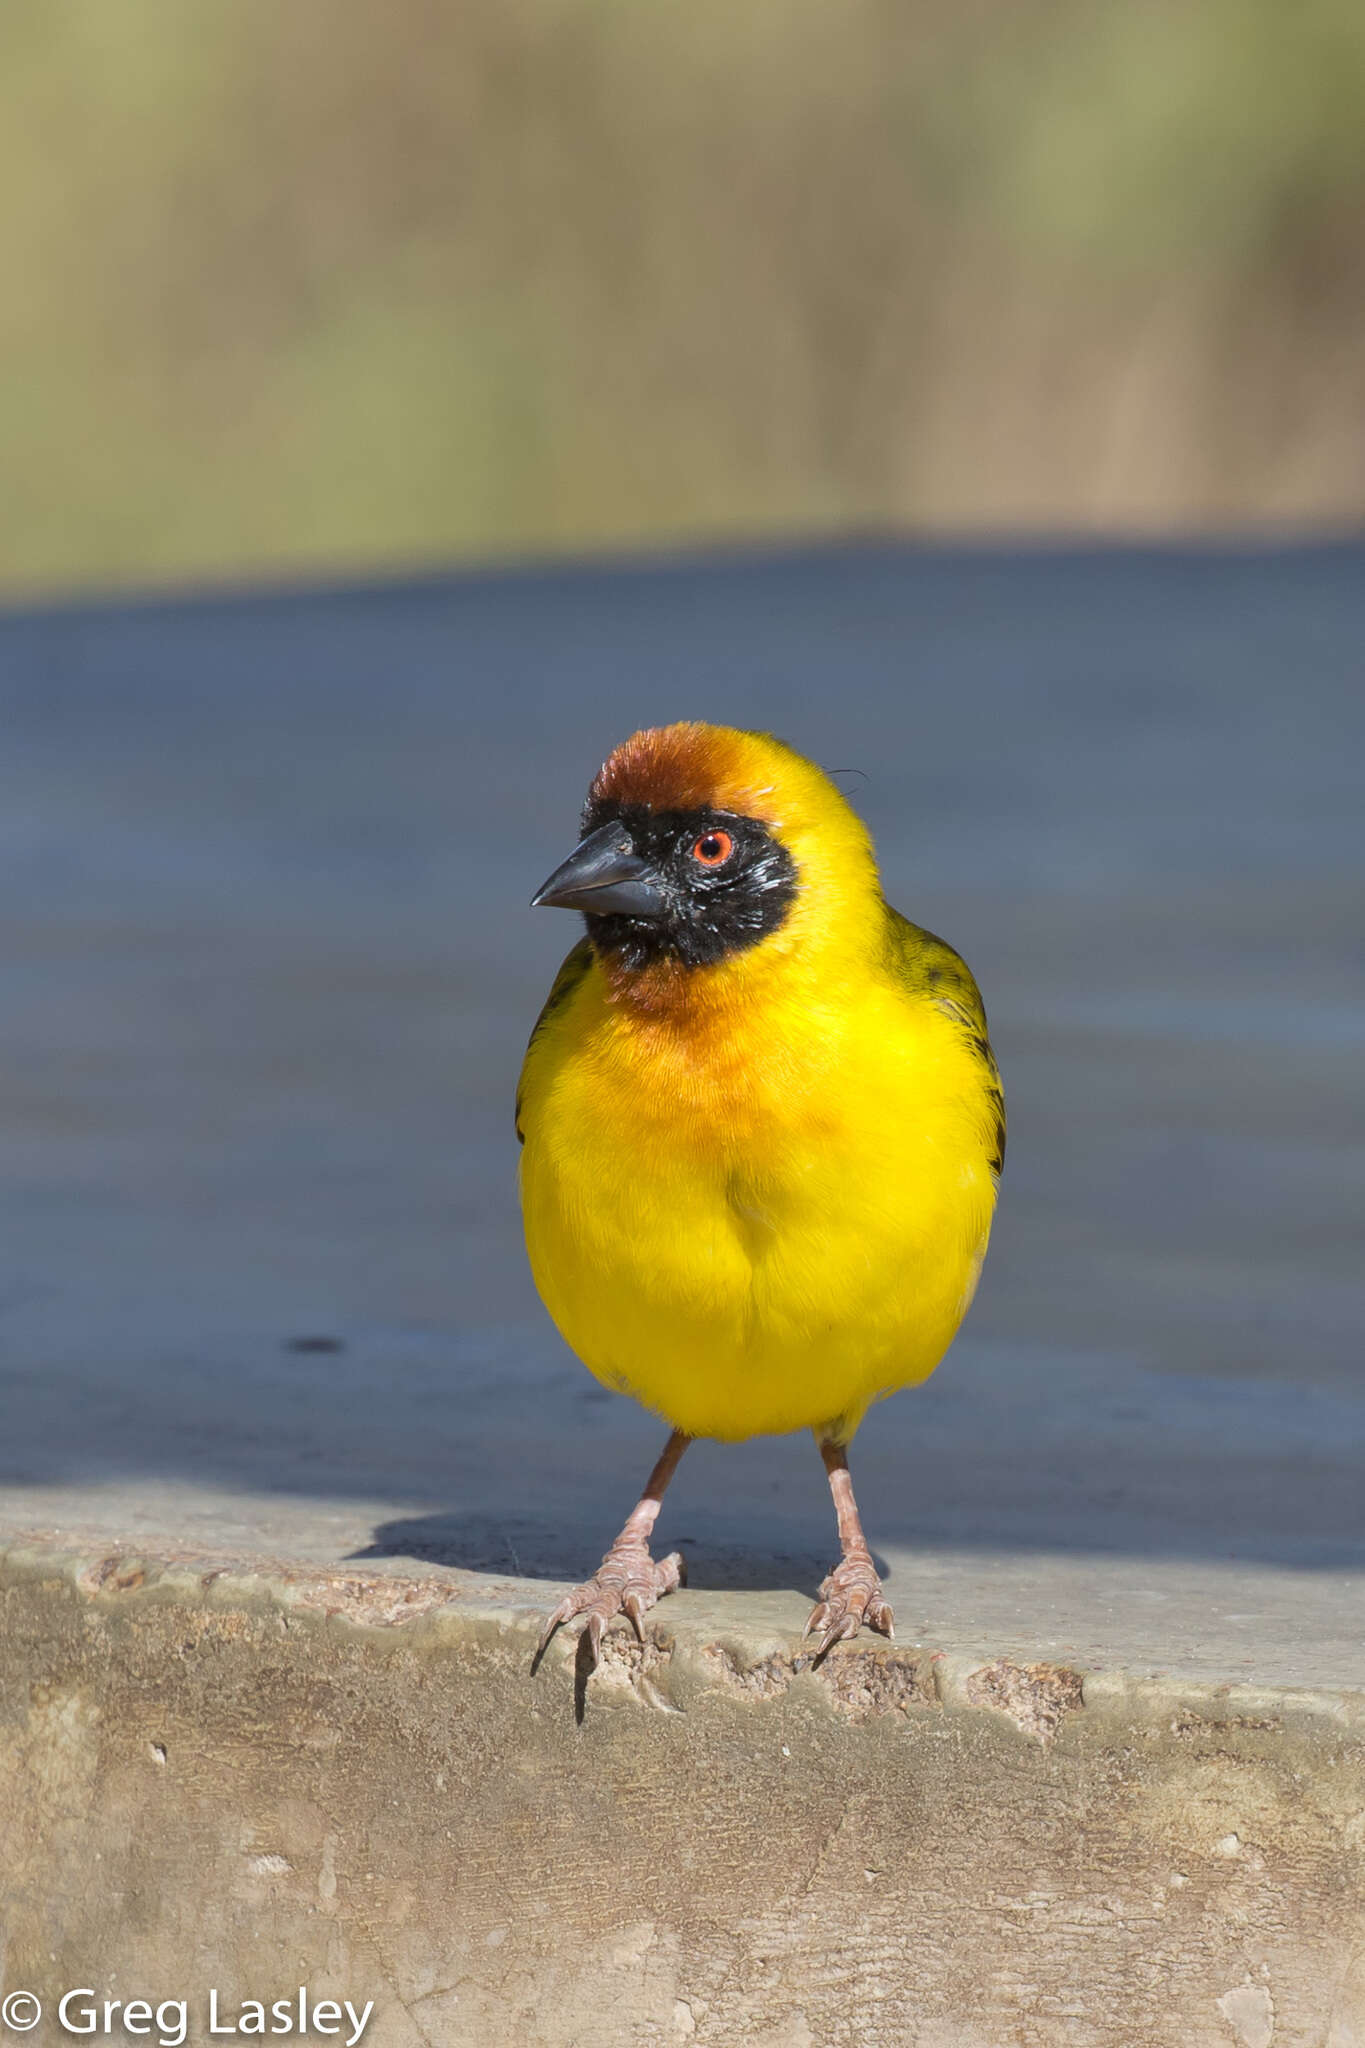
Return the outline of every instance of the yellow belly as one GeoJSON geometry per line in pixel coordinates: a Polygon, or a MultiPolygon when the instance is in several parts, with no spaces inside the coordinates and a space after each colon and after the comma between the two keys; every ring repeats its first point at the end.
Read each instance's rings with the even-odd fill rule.
{"type": "Polygon", "coordinates": [[[948,1347],[970,1301],[987,1243],[994,1200],[979,1066],[936,1006],[913,1007],[892,990],[870,989],[854,1011],[804,1015],[786,1038],[770,1029],[737,1042],[732,1029],[695,1043],[617,1015],[590,982],[532,1048],[526,1071],[521,1187],[529,1256],[538,1288],[562,1335],[592,1372],[690,1434],[728,1439],[808,1427],[848,1438],[872,1399],[927,1377],[948,1347]]]}

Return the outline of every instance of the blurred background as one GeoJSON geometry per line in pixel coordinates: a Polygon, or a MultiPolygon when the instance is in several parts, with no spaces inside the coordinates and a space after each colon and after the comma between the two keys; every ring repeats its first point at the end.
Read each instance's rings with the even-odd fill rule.
{"type": "Polygon", "coordinates": [[[367,0],[340,9],[326,0],[129,0],[115,8],[24,3],[0,10],[0,276],[0,579],[12,589],[145,582],[767,536],[909,531],[1114,532],[1356,526],[1365,510],[1365,16],[1357,0],[978,0],[797,0],[626,6],[619,0],[367,0]]]}
{"type": "MultiPolygon", "coordinates": [[[[600,5],[600,0],[196,0],[0,9],[0,958],[0,1523],[214,1550],[442,1563],[562,1577],[591,1569],[655,1453],[658,1423],[588,1379],[543,1316],[521,1254],[510,1109],[523,1043],[575,922],[526,903],[570,846],[589,775],[633,727],[684,715],[773,728],[834,770],[875,831],[890,899],[961,948],[983,985],[1010,1102],[1010,1149],[996,1239],[966,1331],[929,1387],[878,1410],[857,1443],[860,1499],[911,1638],[1070,1648],[1239,1671],[1312,1636],[1324,1684],[1358,1667],[1364,1578],[1365,840],[1365,11],[1356,0],[974,0],[600,5]]],[[[810,1443],[783,1439],[689,1457],[664,1520],[690,1547],[694,1583],[813,1588],[829,1560],[828,1501],[810,1443]]]]}

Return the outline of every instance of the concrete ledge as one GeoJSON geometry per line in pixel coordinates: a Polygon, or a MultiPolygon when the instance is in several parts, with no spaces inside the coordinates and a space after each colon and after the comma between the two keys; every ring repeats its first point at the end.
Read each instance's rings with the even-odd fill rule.
{"type": "Polygon", "coordinates": [[[530,1652],[552,1588],[461,1573],[408,1577],[237,1560],[83,1554],[27,1544],[4,1554],[0,1774],[5,1989],[36,1992],[50,2017],[61,1991],[189,2001],[192,2040],[205,2040],[211,1987],[224,2025],[247,1999],[374,2000],[364,2040],[381,2048],[670,2042],[1002,2048],[1004,2043],[1347,2048],[1365,2041],[1365,1700],[1359,1694],[1217,1686],[938,1653],[926,1646],[843,1645],[820,1672],[792,1667],[804,1604],[793,1595],[683,1595],[661,1608],[644,1649],[616,1633],[586,1690],[562,1640],[531,1681],[530,1652]]]}

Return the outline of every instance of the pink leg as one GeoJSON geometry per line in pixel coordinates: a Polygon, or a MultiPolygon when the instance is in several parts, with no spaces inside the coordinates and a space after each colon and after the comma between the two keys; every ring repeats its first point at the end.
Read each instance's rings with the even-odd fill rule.
{"type": "Polygon", "coordinates": [[[675,1429],[653,1469],[641,1497],[592,1579],[578,1586],[558,1604],[548,1618],[533,1659],[533,1671],[558,1628],[573,1618],[584,1616],[583,1634],[587,1635],[594,1665],[605,1629],[616,1614],[625,1614],[639,1640],[643,1641],[642,1616],[663,1596],[686,1582],[685,1560],[676,1551],[657,1563],[650,1557],[649,1542],[665,1491],[691,1439],[675,1429]]]}
{"type": "Polygon", "coordinates": [[[814,1658],[821,1659],[836,1641],[856,1635],[864,1624],[889,1637],[894,1637],[893,1612],[885,1598],[863,1532],[852,1485],[845,1446],[823,1441],[820,1447],[834,1501],[842,1559],[820,1588],[820,1600],[808,1621],[805,1634],[818,1636],[814,1658]]]}

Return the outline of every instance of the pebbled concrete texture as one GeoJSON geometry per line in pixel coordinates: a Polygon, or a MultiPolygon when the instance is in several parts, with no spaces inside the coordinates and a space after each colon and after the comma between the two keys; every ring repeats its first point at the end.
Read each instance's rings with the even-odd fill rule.
{"type": "Polygon", "coordinates": [[[0,1571],[6,1651],[0,1678],[0,1850],[5,1928],[4,1982],[53,2003],[65,1988],[188,2002],[192,2024],[216,1989],[222,2026],[251,1998],[374,2001],[363,2038],[377,2048],[603,2048],[643,2042],[858,2048],[1351,2048],[1365,2040],[1365,1695],[1147,1679],[870,1643],[840,1646],[818,1672],[795,1666],[800,1605],[792,1596],[702,1595],[659,1609],[643,1648],[616,1632],[586,1689],[562,1638],[532,1680],[528,1661],[548,1595],[543,1585],[471,1575],[427,1577],[13,1548],[0,1571]]]}

